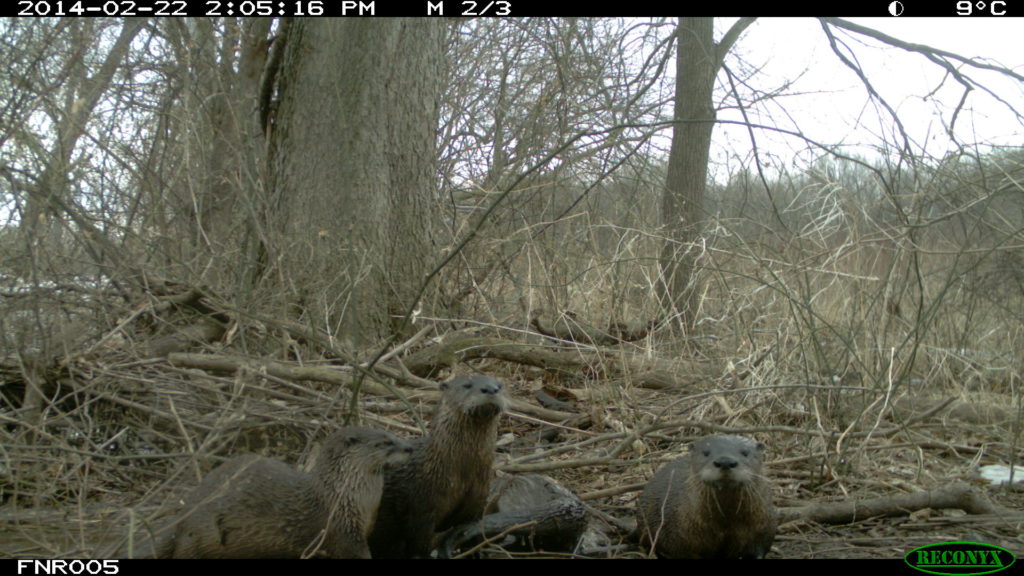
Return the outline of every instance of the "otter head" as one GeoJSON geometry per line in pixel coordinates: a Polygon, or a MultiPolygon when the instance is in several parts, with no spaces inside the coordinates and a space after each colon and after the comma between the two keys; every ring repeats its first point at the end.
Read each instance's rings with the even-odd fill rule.
{"type": "Polygon", "coordinates": [[[412,444],[395,436],[387,431],[353,426],[341,428],[325,441],[321,458],[325,464],[338,463],[355,458],[361,459],[371,471],[376,472],[383,466],[399,463],[409,458],[413,449],[412,444]]]}
{"type": "Polygon", "coordinates": [[[707,484],[715,484],[720,487],[735,486],[747,484],[760,473],[765,445],[742,436],[722,435],[703,438],[695,443],[691,450],[692,465],[697,466],[700,479],[707,484]]]}
{"type": "Polygon", "coordinates": [[[442,393],[442,402],[452,408],[471,418],[484,420],[493,418],[505,410],[508,404],[503,391],[503,384],[498,380],[488,376],[472,375],[470,376],[460,376],[439,385],[442,393]]]}

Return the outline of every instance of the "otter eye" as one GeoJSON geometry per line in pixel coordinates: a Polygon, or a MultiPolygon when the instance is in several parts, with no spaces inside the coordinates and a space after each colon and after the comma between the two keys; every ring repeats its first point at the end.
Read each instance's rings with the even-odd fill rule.
{"type": "Polygon", "coordinates": [[[741,450],[741,454],[745,457],[749,457],[749,451],[747,450],[741,450]]]}
{"type": "Polygon", "coordinates": [[[467,382],[463,387],[466,389],[468,389],[472,388],[472,384],[471,382],[467,382]]]}
{"type": "Polygon", "coordinates": [[[704,457],[706,457],[710,456],[710,450],[703,450],[702,453],[704,457]]]}

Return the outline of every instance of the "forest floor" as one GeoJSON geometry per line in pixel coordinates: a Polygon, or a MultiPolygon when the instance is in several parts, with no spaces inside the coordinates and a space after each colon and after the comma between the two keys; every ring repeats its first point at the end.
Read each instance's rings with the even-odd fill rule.
{"type": "MultiPolygon", "coordinates": [[[[814,504],[849,504],[965,485],[993,506],[987,515],[949,505],[898,510],[890,514],[823,523],[799,518],[781,523],[770,559],[899,558],[918,546],[950,541],[983,542],[1024,555],[1024,491],[990,486],[978,476],[979,466],[1020,461],[1024,450],[1014,439],[1020,420],[1011,391],[933,397],[895,385],[881,394],[857,379],[837,383],[831,377],[803,386],[790,379],[754,370],[699,379],[695,384],[640,387],[627,376],[606,377],[589,369],[572,376],[492,358],[462,361],[452,371],[487,373],[502,379],[513,405],[500,424],[496,468],[506,473],[536,472],[549,475],[581,497],[592,514],[580,551],[590,557],[642,558],[647,556],[629,536],[637,494],[660,466],[685,452],[689,442],[711,433],[745,434],[766,444],[765,473],[773,485],[775,504],[782,510],[814,504]]],[[[50,421],[20,437],[11,426],[7,445],[3,470],[4,505],[0,507],[0,558],[106,557],[132,525],[139,530],[165,522],[184,492],[223,458],[242,452],[255,452],[304,466],[311,451],[348,407],[346,390],[312,371],[337,367],[332,363],[305,363],[310,380],[285,379],[272,369],[219,364],[221,350],[204,354],[205,369],[182,366],[199,354],[146,359],[137,353],[93,352],[63,363],[65,401],[53,401],[43,415],[50,421]]],[[[408,377],[423,387],[403,386],[404,402],[368,380],[359,403],[362,424],[384,428],[406,438],[420,435],[436,396],[428,380],[408,377]]],[[[506,552],[491,546],[484,555],[504,557],[506,552]]]]}
{"type": "MultiPolygon", "coordinates": [[[[650,434],[637,447],[644,453],[627,459],[624,465],[550,471],[550,475],[580,494],[599,513],[632,522],[639,488],[663,462],[685,453],[688,442],[710,432],[728,431],[748,435],[766,443],[765,472],[773,483],[776,506],[782,509],[805,507],[814,504],[853,503],[965,484],[997,508],[997,514],[971,514],[955,507],[914,509],[886,517],[869,517],[830,524],[798,519],[782,523],[768,558],[805,559],[899,559],[918,546],[954,541],[978,542],[1000,546],[1020,557],[1024,552],[1024,488],[992,485],[979,477],[978,467],[992,462],[992,447],[1011,438],[1011,431],[978,418],[959,419],[965,414],[956,401],[927,419],[900,431],[888,417],[874,424],[878,437],[871,437],[864,428],[851,427],[846,457],[835,456],[836,437],[825,443],[817,433],[798,434],[789,426],[753,424],[736,405],[726,407],[713,401],[703,408],[687,402],[688,413],[665,411],[664,406],[679,405],[679,391],[635,390],[626,405],[638,412],[657,414],[661,420],[696,418],[705,430],[677,428],[663,434],[650,434]],[[617,486],[633,488],[615,496],[592,499],[588,497],[617,486]],[[735,418],[728,422],[723,413],[731,412],[735,418]]],[[[622,532],[594,517],[589,542],[626,543],[624,547],[613,547],[612,557],[648,557],[622,532]]],[[[770,412],[769,403],[760,404],[761,416],[770,412]]],[[[583,462],[596,456],[578,455],[573,456],[583,462]]],[[[1013,406],[1010,397],[1003,406],[1013,406]]],[[[586,440],[581,434],[575,441],[586,440]]]]}

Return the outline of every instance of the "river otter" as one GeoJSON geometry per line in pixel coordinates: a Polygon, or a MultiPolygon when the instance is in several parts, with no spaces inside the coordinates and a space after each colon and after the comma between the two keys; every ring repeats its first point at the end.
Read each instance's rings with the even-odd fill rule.
{"type": "Polygon", "coordinates": [[[652,543],[657,556],[664,558],[761,558],[769,551],[775,536],[777,521],[771,498],[771,487],[762,474],[763,444],[741,436],[712,436],[696,441],[688,454],[662,467],[647,484],[638,502],[638,526],[643,543],[652,543]]]}
{"type": "Polygon", "coordinates": [[[506,549],[521,550],[544,550],[552,552],[573,552],[587,527],[587,511],[576,495],[549,477],[538,474],[510,474],[499,477],[491,487],[484,518],[478,521],[472,521],[454,528],[445,537],[439,549],[441,557],[450,557],[457,549],[473,545],[484,539],[506,533],[515,539],[501,543],[506,549]]]}
{"type": "Polygon", "coordinates": [[[376,525],[370,537],[370,547],[375,558],[428,557],[432,549],[436,532],[482,517],[492,474],[498,420],[507,405],[501,382],[489,376],[461,376],[440,385],[441,399],[427,435],[414,441],[412,454],[409,460],[399,465],[386,467],[384,490],[376,525]]]}
{"type": "Polygon", "coordinates": [[[345,427],[326,438],[312,472],[306,474],[278,460],[249,455],[232,458],[211,472],[188,496],[173,533],[158,546],[157,555],[164,558],[300,558],[304,557],[369,558],[368,536],[374,524],[383,486],[382,466],[409,458],[412,446],[388,432],[360,427],[345,427]]]}

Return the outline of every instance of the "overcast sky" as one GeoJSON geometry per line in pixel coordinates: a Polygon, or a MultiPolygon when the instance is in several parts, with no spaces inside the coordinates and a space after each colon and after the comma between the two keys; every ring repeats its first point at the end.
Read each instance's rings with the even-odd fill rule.
{"type": "MultiPolygon", "coordinates": [[[[761,18],[750,27],[735,48],[748,65],[764,67],[750,83],[763,90],[776,89],[791,81],[783,97],[762,105],[754,121],[798,130],[820,142],[859,145],[862,155],[881,145],[882,134],[893,142],[891,121],[879,119],[877,107],[869,104],[867,94],[860,80],[833,53],[817,19],[761,18]]],[[[869,39],[864,44],[839,31],[873,84],[899,114],[915,146],[924,147],[931,155],[940,156],[954,148],[945,131],[964,89],[936,65],[919,55],[884,46],[869,39]]],[[[876,18],[852,20],[900,39],[1007,66],[1024,75],[1024,20],[991,18],[953,19],[876,18]]],[[[1007,106],[977,88],[971,92],[956,126],[956,135],[964,142],[1024,146],[1024,128],[1007,106]]],[[[1024,113],[1024,86],[997,74],[971,70],[960,66],[978,82],[985,85],[1010,105],[1024,113]]],[[[750,149],[747,131],[723,126],[716,131],[717,158],[721,162],[730,152],[741,157],[750,149]]],[[[787,164],[796,158],[808,159],[807,145],[794,139],[773,138],[761,133],[759,146],[764,146],[787,164]]],[[[724,110],[718,118],[739,119],[738,113],[724,110]]],[[[718,37],[733,20],[719,21],[718,37]]]]}

